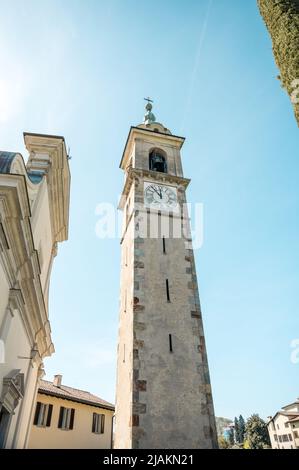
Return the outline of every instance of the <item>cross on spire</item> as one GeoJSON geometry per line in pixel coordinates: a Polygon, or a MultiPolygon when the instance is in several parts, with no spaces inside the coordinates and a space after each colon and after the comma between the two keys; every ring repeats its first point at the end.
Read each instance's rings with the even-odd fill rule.
{"type": "Polygon", "coordinates": [[[153,103],[153,100],[148,97],[143,99],[149,103],[153,103]]]}
{"type": "Polygon", "coordinates": [[[147,101],[147,103],[145,107],[146,111],[143,122],[146,124],[149,124],[155,122],[156,119],[153,113],[152,112],[152,106],[153,100],[150,98],[148,97],[143,99],[146,101],[147,101]]]}

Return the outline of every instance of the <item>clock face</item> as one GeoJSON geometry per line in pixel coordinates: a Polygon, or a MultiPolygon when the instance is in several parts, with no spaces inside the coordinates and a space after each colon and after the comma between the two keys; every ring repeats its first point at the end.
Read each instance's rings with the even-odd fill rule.
{"type": "Polygon", "coordinates": [[[145,182],[144,185],[144,196],[145,204],[149,207],[157,209],[176,211],[178,209],[177,192],[175,188],[170,186],[162,185],[153,183],[145,182]]]}

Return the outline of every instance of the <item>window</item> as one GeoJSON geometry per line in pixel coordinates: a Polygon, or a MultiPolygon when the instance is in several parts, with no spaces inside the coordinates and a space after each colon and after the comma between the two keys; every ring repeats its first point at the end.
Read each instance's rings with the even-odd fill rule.
{"type": "Polygon", "coordinates": [[[289,428],[289,423],[287,421],[285,424],[286,429],[288,426],[289,428]]]}
{"type": "Polygon", "coordinates": [[[10,421],[10,418],[11,416],[8,410],[2,405],[0,413],[0,449],[4,448],[5,446],[7,433],[10,421]]]}
{"type": "Polygon", "coordinates": [[[170,302],[169,286],[169,284],[168,279],[166,279],[166,287],[167,301],[170,302]]]}
{"type": "Polygon", "coordinates": [[[47,404],[39,402],[37,402],[33,424],[37,426],[44,427],[50,427],[52,414],[53,406],[52,404],[47,404]]]}
{"type": "Polygon", "coordinates": [[[149,157],[149,168],[150,170],[160,172],[167,173],[167,166],[166,159],[163,152],[158,149],[154,149],[150,152],[149,157]]]}
{"type": "Polygon", "coordinates": [[[105,423],[105,415],[103,414],[93,413],[92,426],[92,431],[93,433],[102,434],[104,433],[105,423]]]}
{"type": "Polygon", "coordinates": [[[162,239],[163,245],[163,254],[166,254],[166,245],[165,238],[164,235],[162,239]]]}
{"type": "Polygon", "coordinates": [[[75,409],[71,408],[60,407],[60,411],[58,424],[58,428],[65,430],[71,430],[73,429],[74,421],[75,409]]]}
{"type": "Polygon", "coordinates": [[[278,436],[279,442],[282,442],[282,437],[280,435],[278,436]]]}
{"type": "Polygon", "coordinates": [[[128,224],[130,213],[130,198],[129,198],[126,205],[125,209],[126,219],[126,225],[128,224]]]}
{"type": "Polygon", "coordinates": [[[278,430],[279,428],[279,424],[276,424],[277,428],[278,430]]]}
{"type": "Polygon", "coordinates": [[[170,352],[173,352],[172,340],[172,336],[173,335],[169,334],[169,348],[170,352]]]}
{"type": "Polygon", "coordinates": [[[298,438],[298,431],[294,431],[294,437],[297,438],[298,438]]]}
{"type": "Polygon", "coordinates": [[[284,434],[282,437],[282,441],[284,442],[288,442],[288,435],[284,434]]]}
{"type": "Polygon", "coordinates": [[[278,434],[274,434],[274,440],[277,441],[278,440],[277,435],[278,434]]]}
{"type": "Polygon", "coordinates": [[[292,435],[290,434],[288,434],[289,440],[290,441],[294,440],[292,439],[292,435]]]}

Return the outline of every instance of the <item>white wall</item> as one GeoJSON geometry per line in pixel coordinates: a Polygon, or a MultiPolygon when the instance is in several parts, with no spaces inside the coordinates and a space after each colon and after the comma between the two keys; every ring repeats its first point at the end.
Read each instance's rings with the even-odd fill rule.
{"type": "MultiPolygon", "coordinates": [[[[39,192],[35,200],[33,207],[33,213],[31,223],[35,247],[39,253],[39,258],[41,266],[41,274],[40,278],[44,295],[47,288],[48,269],[51,262],[51,256],[53,243],[52,232],[50,217],[49,200],[46,180],[44,180],[40,187],[39,192]]],[[[46,300],[46,306],[47,304],[47,298],[46,300]]]]}
{"type": "Polygon", "coordinates": [[[270,437],[271,443],[271,447],[274,449],[295,449],[295,444],[292,429],[288,421],[290,418],[289,416],[285,416],[281,414],[277,414],[277,415],[268,425],[268,429],[270,437]],[[275,436],[277,436],[277,441],[275,437],[275,436]]]}
{"type": "MultiPolygon", "coordinates": [[[[0,260],[0,329],[3,321],[7,305],[9,293],[9,285],[2,265],[0,260]]],[[[1,383],[0,388],[2,385],[1,383]]]]}
{"type": "MultiPolygon", "coordinates": [[[[13,316],[5,343],[5,363],[1,365],[1,388],[2,386],[2,378],[15,369],[20,369],[20,373],[24,373],[25,384],[27,376],[31,350],[30,344],[20,315],[19,310],[14,310],[13,316]]],[[[12,417],[11,423],[6,443],[6,448],[11,448],[13,445],[14,437],[22,402],[21,400],[15,411],[15,413],[12,417]]],[[[28,393],[25,389],[25,394],[28,393]]]]}

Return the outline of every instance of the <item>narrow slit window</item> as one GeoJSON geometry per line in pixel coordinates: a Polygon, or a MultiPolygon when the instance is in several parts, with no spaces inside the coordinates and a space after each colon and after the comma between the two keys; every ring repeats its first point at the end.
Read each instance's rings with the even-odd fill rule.
{"type": "Polygon", "coordinates": [[[167,301],[170,302],[169,286],[169,282],[167,278],[166,281],[166,289],[167,301]]]}
{"type": "Polygon", "coordinates": [[[165,238],[164,235],[162,239],[163,247],[163,254],[166,254],[166,245],[165,238]]]}
{"type": "Polygon", "coordinates": [[[172,336],[173,335],[169,334],[169,348],[170,352],[173,352],[172,340],[172,336]]]}

